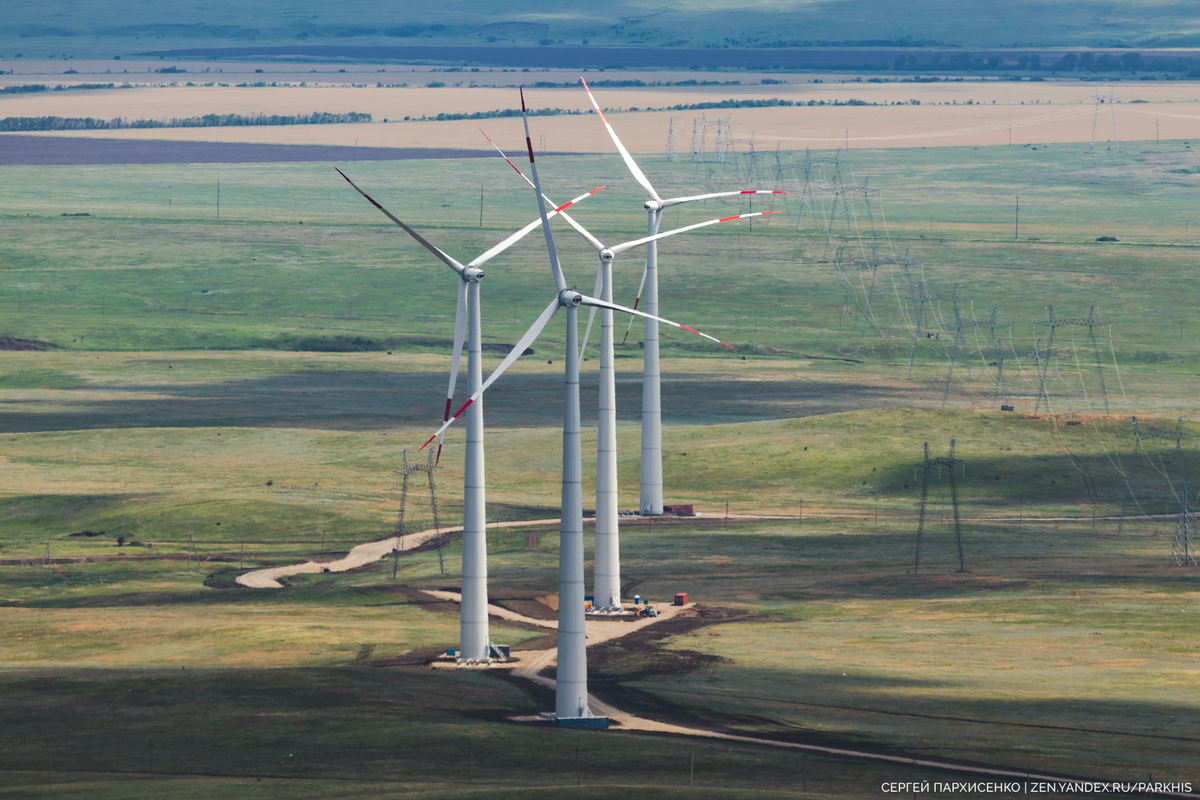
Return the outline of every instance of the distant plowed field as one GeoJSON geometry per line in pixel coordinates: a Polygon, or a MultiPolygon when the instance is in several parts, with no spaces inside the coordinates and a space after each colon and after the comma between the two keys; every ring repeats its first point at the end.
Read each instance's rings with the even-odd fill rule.
{"type": "MultiPolygon", "coordinates": [[[[1013,145],[1079,142],[1121,140],[1190,139],[1200,118],[1200,93],[1193,82],[1152,82],[1119,85],[1113,93],[1118,104],[1108,105],[1110,87],[1084,82],[992,82],[920,83],[808,83],[740,86],[597,88],[596,95],[625,144],[637,153],[664,153],[672,126],[678,151],[688,157],[695,128],[707,154],[716,148],[717,119],[728,119],[733,149],[768,148],[801,149],[1013,145]],[[647,111],[731,100],[767,100],[775,98],[797,104],[785,107],[647,111]],[[1106,102],[1096,109],[1097,89],[1106,102]]],[[[520,107],[520,99],[514,87],[343,86],[236,87],[164,86],[81,92],[45,92],[5,97],[4,115],[16,117],[72,117],[160,119],[208,114],[306,114],[314,111],[370,113],[374,122],[349,124],[74,131],[54,132],[55,136],[359,147],[359,160],[372,160],[366,148],[412,148],[478,150],[488,147],[479,127],[510,152],[521,152],[524,144],[520,120],[509,118],[418,120],[443,114],[473,114],[520,107]]],[[[594,115],[572,113],[531,119],[535,141],[546,150],[611,153],[613,144],[594,115]]],[[[530,106],[578,113],[590,107],[582,88],[526,89],[530,106]]],[[[335,80],[363,80],[348,74],[335,80]]]]}

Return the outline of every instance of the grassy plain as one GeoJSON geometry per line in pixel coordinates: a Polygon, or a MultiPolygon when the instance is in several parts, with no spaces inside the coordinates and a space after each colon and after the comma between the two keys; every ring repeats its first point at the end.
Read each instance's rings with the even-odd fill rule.
{"type": "MultiPolygon", "coordinates": [[[[855,151],[840,164],[845,181],[871,179],[878,246],[944,294],[961,282],[964,316],[1014,322],[1004,374],[1018,413],[992,411],[994,368],[985,340],[968,331],[971,378],[960,363],[942,412],[949,304],[942,301],[906,379],[911,333],[900,267],[882,265],[873,323],[861,337],[863,287],[871,245],[863,204],[825,235],[829,195],[799,216],[803,154],[783,154],[787,206],[768,224],[718,226],[661,248],[663,311],[691,323],[740,345],[728,356],[667,334],[665,472],[671,501],[697,504],[699,524],[627,525],[622,544],[627,593],[664,601],[677,590],[738,619],[593,653],[593,689],[623,709],[732,731],[1106,779],[1195,780],[1196,587],[1192,569],[1168,566],[1180,471],[1172,440],[1151,439],[1136,470],[1131,510],[1154,516],[1117,526],[1132,445],[1125,413],[1160,433],[1194,411],[1197,355],[1189,291],[1194,278],[1194,156],[1178,141],[1086,155],[1077,147],[855,151]],[[1052,302],[1059,316],[1084,316],[1093,302],[1113,325],[1105,372],[1113,417],[1101,415],[1086,335],[1059,332],[1050,388],[1054,416],[1032,416],[1037,387],[1032,328],[1052,302]],[[945,474],[935,474],[920,574],[912,574],[921,442],[943,456],[952,437],[967,470],[958,476],[967,572],[959,573],[945,474]],[[724,524],[725,503],[733,513],[788,514],[788,520],[724,524]],[[1010,201],[1021,194],[1021,237],[1013,241],[1010,201]]],[[[432,673],[395,666],[455,642],[457,617],[407,590],[457,586],[458,550],[449,543],[444,575],[432,550],[405,556],[396,582],[385,563],[347,574],[298,576],[282,591],[217,589],[241,570],[329,556],[394,530],[399,450],[416,448],[441,404],[454,284],[323,165],[5,168],[0,186],[0,298],[7,336],[56,343],[52,352],[0,351],[0,582],[4,715],[0,790],[16,796],[370,795],[459,796],[551,790],[585,797],[682,795],[693,743],[662,736],[578,735],[505,721],[549,706],[534,689],[488,676],[432,673]],[[190,533],[204,562],[188,564],[190,533]]],[[[490,520],[552,517],[558,494],[561,331],[555,325],[487,400],[490,520]]],[[[536,213],[526,195],[487,163],[342,164],[387,206],[458,257],[469,258],[536,213]],[[485,171],[484,227],[476,202],[485,171]]],[[[696,796],[877,796],[882,781],[910,779],[910,770],[698,742],[696,796]]],[[[578,208],[578,220],[613,242],[640,236],[640,193],[612,156],[546,157],[547,193],[558,199],[583,189],[575,175],[610,187],[578,208]]],[[[513,342],[545,302],[544,257],[534,237],[488,265],[483,314],[489,343],[513,342]]],[[[558,552],[548,531],[533,551],[520,527],[493,534],[488,571],[496,597],[553,594],[558,552]]],[[[646,164],[664,194],[776,180],[774,155],[751,164],[646,164]]],[[[618,353],[622,506],[637,493],[638,330],[618,353]]],[[[456,515],[461,440],[452,434],[445,455],[444,517],[456,515]]],[[[564,264],[588,288],[593,257],[562,233],[564,264]]],[[[667,228],[739,210],[731,203],[667,214],[667,228]]],[[[618,300],[629,301],[641,266],[633,255],[618,260],[618,300]]],[[[412,488],[411,525],[429,522],[424,486],[412,488]]],[[[535,633],[497,624],[494,639],[518,645],[535,633]]],[[[595,372],[587,371],[584,408],[594,408],[595,372]]]]}
{"type": "MultiPolygon", "coordinates": [[[[0,226],[8,242],[0,298],[9,313],[8,333],[75,349],[142,350],[292,348],[300,338],[337,343],[364,336],[373,348],[410,349],[427,340],[441,353],[455,288],[412,244],[323,165],[8,167],[0,194],[0,226]],[[216,220],[217,182],[221,183],[221,221],[216,220]]],[[[1191,260],[1200,239],[1194,215],[1197,156],[1179,142],[1136,143],[1119,154],[1072,146],[853,151],[841,157],[842,180],[877,189],[870,212],[883,258],[911,256],[931,291],[949,294],[959,282],[966,312],[978,321],[996,307],[1021,358],[1032,356],[1032,322],[1044,320],[1048,303],[1062,316],[1084,317],[1093,303],[1110,322],[1118,363],[1130,367],[1151,361],[1157,374],[1194,358],[1192,313],[1174,298],[1192,281],[1191,260]],[[1021,197],[1020,235],[1014,238],[1015,197],[1021,197]]],[[[721,225],[663,243],[662,310],[677,315],[671,298],[690,297],[683,320],[756,352],[778,351],[786,355],[873,356],[873,366],[907,360],[910,312],[904,276],[894,263],[880,266],[869,336],[859,338],[872,244],[865,204],[833,207],[831,152],[817,153],[809,193],[804,193],[804,154],[733,158],[727,165],[650,162],[646,170],[666,194],[757,185],[793,192],[766,204],[787,211],[751,228],[744,222],[721,225]]],[[[471,258],[536,215],[534,204],[498,160],[340,164],[392,210],[460,258],[471,258]],[[479,226],[481,182],[484,223],[479,226]]],[[[607,242],[640,237],[640,193],[615,155],[549,158],[544,170],[550,196],[561,199],[601,184],[609,188],[578,206],[576,217],[607,242]]],[[[534,236],[488,264],[484,332],[494,342],[514,341],[540,307],[545,280],[534,236]]],[[[569,276],[590,288],[593,257],[580,238],[559,235],[569,276]]],[[[745,204],[725,202],[667,213],[664,229],[748,209],[745,204]]],[[[617,298],[630,302],[641,270],[635,253],[616,264],[617,298]]],[[[923,360],[947,360],[945,341],[922,343],[923,360]]],[[[944,335],[952,311],[943,302],[933,312],[944,335]]],[[[977,360],[987,342],[973,329],[968,335],[977,360]]],[[[667,347],[701,347],[673,335],[667,347]]],[[[562,333],[550,329],[545,343],[550,349],[562,333]]]]}

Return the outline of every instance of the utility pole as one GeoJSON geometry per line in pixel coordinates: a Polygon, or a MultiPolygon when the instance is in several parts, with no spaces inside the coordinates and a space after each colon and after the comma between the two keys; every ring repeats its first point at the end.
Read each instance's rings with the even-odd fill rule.
{"type": "Polygon", "coordinates": [[[1019,195],[1016,196],[1015,213],[1015,219],[1014,240],[1019,240],[1019,195]]]}
{"type": "Polygon", "coordinates": [[[482,181],[480,187],[480,204],[479,227],[483,227],[483,220],[484,198],[484,185],[482,181]]]}
{"type": "Polygon", "coordinates": [[[217,183],[216,202],[216,219],[219,220],[220,218],[220,184],[218,179],[217,183]]]}

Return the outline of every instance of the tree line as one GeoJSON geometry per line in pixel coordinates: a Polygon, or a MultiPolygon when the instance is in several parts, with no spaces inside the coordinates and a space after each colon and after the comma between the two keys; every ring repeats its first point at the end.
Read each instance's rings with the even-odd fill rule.
{"type": "Polygon", "coordinates": [[[0,120],[0,132],[60,131],[65,130],[101,130],[155,128],[223,127],[329,124],[371,122],[372,114],[355,112],[341,113],[318,112],[310,114],[293,115],[237,114],[211,114],[194,117],[165,120],[116,118],[109,120],[90,118],[70,118],[54,116],[34,117],[8,117],[0,120]]]}

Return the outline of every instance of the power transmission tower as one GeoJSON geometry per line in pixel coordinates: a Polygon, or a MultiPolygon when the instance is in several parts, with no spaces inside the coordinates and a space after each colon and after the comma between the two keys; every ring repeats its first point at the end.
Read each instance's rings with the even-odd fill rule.
{"type": "Polygon", "coordinates": [[[1190,486],[1183,452],[1181,444],[1183,436],[1182,426],[1183,418],[1179,417],[1174,434],[1176,445],[1176,454],[1180,464],[1182,480],[1181,490],[1179,494],[1180,506],[1178,523],[1172,546],[1171,563],[1178,566],[1197,565],[1192,534],[1192,520],[1190,486]]]}
{"type": "Polygon", "coordinates": [[[962,465],[964,477],[965,475],[965,461],[954,457],[956,441],[951,439],[948,457],[930,458],[928,444],[924,442],[924,459],[915,465],[923,470],[922,489],[914,561],[914,575],[919,573],[927,505],[929,479],[934,465],[947,466],[949,472],[954,530],[960,567],[959,572],[966,572],[957,491],[957,481],[955,475],[955,466],[962,465]]]}
{"type": "Polygon", "coordinates": [[[922,467],[922,482],[918,524],[914,560],[914,574],[918,574],[919,570],[924,531],[927,503],[929,477],[932,465],[929,454],[928,442],[924,442],[924,457],[922,462],[916,466],[922,467]]]}
{"type": "Polygon", "coordinates": [[[958,307],[959,301],[967,298],[959,298],[959,284],[955,284],[955,291],[953,295],[927,292],[924,280],[914,282],[908,269],[909,261],[907,255],[905,260],[901,265],[902,270],[908,284],[911,304],[914,309],[914,331],[907,376],[910,379],[918,343],[923,332],[924,306],[932,301],[940,301],[944,300],[952,302],[956,319],[955,349],[949,363],[949,370],[943,402],[944,407],[959,343],[962,333],[961,317],[958,307]]]}
{"type": "Polygon", "coordinates": [[[1098,344],[1094,334],[1094,328],[1111,324],[1096,319],[1097,305],[1092,305],[1087,318],[1055,318],[1053,306],[1048,306],[1048,321],[1034,323],[1034,331],[1039,326],[1051,328],[1044,359],[1039,359],[1039,396],[1035,414],[1040,410],[1041,400],[1045,400],[1048,414],[1050,410],[1050,403],[1045,385],[1045,380],[1057,328],[1068,326],[1087,327],[1089,339],[1092,345],[1101,396],[1105,415],[1109,415],[1109,408],[1101,362],[1098,349],[1098,344]]]}
{"type": "MultiPolygon", "coordinates": [[[[1008,326],[997,322],[998,309],[994,308],[990,318],[986,323],[975,320],[964,322],[961,317],[957,301],[958,287],[956,283],[955,294],[956,301],[954,307],[956,330],[955,341],[950,361],[950,372],[952,373],[960,343],[965,348],[965,337],[964,332],[966,328],[977,328],[989,330],[992,343],[997,355],[997,376],[992,404],[994,406],[1002,385],[1003,373],[1004,347],[1002,341],[995,336],[995,328],[1008,326]]],[[[948,375],[942,406],[944,410],[950,384],[950,375],[948,375]]],[[[965,363],[968,373],[968,380],[971,380],[970,363],[968,359],[965,363]]]]}
{"type": "MultiPolygon", "coordinates": [[[[775,153],[776,172],[773,184],[773,190],[781,190],[783,182],[783,168],[781,154],[782,141],[778,141],[775,153]]],[[[787,195],[782,196],[785,203],[785,212],[790,217],[790,208],[787,203],[787,195]]]]}
{"type": "Polygon", "coordinates": [[[996,328],[1009,328],[1007,324],[997,322],[998,309],[994,308],[988,322],[971,321],[968,326],[989,330],[990,344],[994,349],[997,370],[992,404],[994,408],[1004,386],[1003,381],[1003,368],[1007,350],[1002,339],[996,336],[996,328]]]}
{"type": "Polygon", "coordinates": [[[1137,465],[1137,459],[1139,454],[1142,436],[1138,424],[1137,416],[1133,416],[1131,420],[1133,432],[1134,446],[1131,459],[1124,475],[1125,487],[1118,524],[1118,538],[1122,535],[1124,523],[1129,501],[1134,498],[1132,485],[1137,465]]]}
{"type": "MultiPolygon", "coordinates": [[[[1132,458],[1125,472],[1125,486],[1118,526],[1118,537],[1122,532],[1130,501],[1139,506],[1139,511],[1145,514],[1136,498],[1133,487],[1139,454],[1143,454],[1142,442],[1149,440],[1174,440],[1179,461],[1182,483],[1178,494],[1179,512],[1176,531],[1172,546],[1171,563],[1177,565],[1196,564],[1193,536],[1194,521],[1191,506],[1191,485],[1182,447],[1183,436],[1183,417],[1178,418],[1176,428],[1170,432],[1141,430],[1137,417],[1131,417],[1132,436],[1134,443],[1132,458]]],[[[1166,477],[1165,464],[1162,474],[1166,477]]]]}
{"type": "Polygon", "coordinates": [[[691,161],[698,163],[703,162],[706,133],[708,124],[705,114],[700,117],[694,117],[693,122],[693,126],[691,152],[691,161]]]}
{"type": "Polygon", "coordinates": [[[429,482],[431,505],[440,573],[444,574],[444,545],[439,523],[435,475],[443,468],[434,464],[434,450],[430,449],[427,464],[410,464],[407,457],[407,450],[402,451],[403,469],[393,471],[393,475],[402,475],[401,500],[395,546],[393,550],[393,580],[397,574],[400,549],[404,528],[409,481],[410,477],[415,474],[426,473],[429,482]]]}
{"type": "Polygon", "coordinates": [[[731,125],[731,114],[729,118],[718,118],[716,125],[717,125],[716,139],[714,152],[715,160],[720,163],[725,163],[727,159],[727,153],[730,147],[731,125]]]}
{"type": "MultiPolygon", "coordinates": [[[[1101,105],[1105,102],[1098,89],[1095,91],[1095,107],[1089,153],[1093,153],[1099,112],[1101,105]]],[[[1119,136],[1115,111],[1116,100],[1113,87],[1110,87],[1110,96],[1108,100],[1110,107],[1113,126],[1113,137],[1117,152],[1120,153],[1119,144],[1119,136]]]]}
{"type": "Polygon", "coordinates": [[[873,321],[871,305],[876,284],[880,262],[877,237],[870,200],[871,192],[869,188],[869,178],[866,178],[861,190],[869,222],[871,238],[871,259],[869,263],[871,274],[870,283],[866,291],[864,319],[860,333],[860,337],[865,337],[868,323],[874,323],[877,330],[882,334],[878,324],[873,321]]]}
{"type": "MultiPolygon", "coordinates": [[[[956,283],[953,298],[953,309],[955,320],[955,334],[950,358],[948,364],[948,370],[941,408],[944,410],[947,401],[957,354],[961,346],[965,346],[964,326],[958,304],[959,284],[956,283]]],[[[967,361],[968,379],[970,379],[970,369],[967,361]]]]}
{"type": "Polygon", "coordinates": [[[666,160],[669,162],[678,162],[678,157],[675,136],[675,131],[673,124],[676,118],[672,116],[669,120],[669,129],[666,153],[666,160]]]}
{"type": "Polygon", "coordinates": [[[815,197],[812,186],[814,165],[827,163],[834,165],[835,171],[837,167],[837,159],[823,158],[812,158],[811,151],[806,148],[805,159],[803,165],[804,176],[802,181],[796,173],[794,161],[792,165],[794,180],[801,185],[799,201],[800,207],[797,214],[797,220],[794,228],[797,229],[804,218],[804,211],[806,202],[814,225],[814,229],[821,230],[825,227],[822,221],[818,219],[815,197]]]}
{"type": "Polygon", "coordinates": [[[1119,135],[1117,127],[1117,122],[1115,114],[1115,108],[1116,100],[1113,87],[1110,87],[1110,96],[1109,101],[1113,125],[1113,135],[1117,153],[1120,153],[1119,139],[1119,135]]]}

